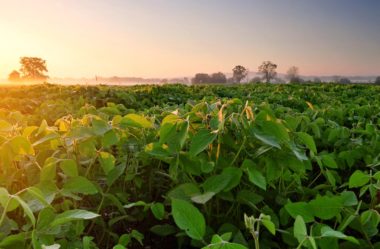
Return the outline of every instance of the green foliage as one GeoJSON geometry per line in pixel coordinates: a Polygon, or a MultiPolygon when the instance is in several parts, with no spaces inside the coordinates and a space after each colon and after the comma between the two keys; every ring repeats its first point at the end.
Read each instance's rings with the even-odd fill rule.
{"type": "Polygon", "coordinates": [[[6,89],[0,93],[0,248],[85,248],[138,248],[142,247],[163,248],[310,248],[377,248],[379,239],[380,139],[380,88],[369,85],[248,85],[229,86],[141,86],[129,87],[40,85],[6,89]]]}
{"type": "Polygon", "coordinates": [[[206,231],[206,227],[205,220],[203,216],[196,207],[186,201],[176,199],[172,199],[172,213],[174,220],[178,227],[184,230],[188,236],[194,239],[198,240],[202,240],[204,236],[206,231]]]}

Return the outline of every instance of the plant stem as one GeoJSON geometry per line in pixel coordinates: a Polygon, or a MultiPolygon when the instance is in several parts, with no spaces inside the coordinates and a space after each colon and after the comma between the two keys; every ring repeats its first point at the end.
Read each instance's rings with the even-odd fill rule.
{"type": "MultiPolygon", "coordinates": [[[[104,193],[102,193],[102,197],[97,209],[96,213],[99,214],[99,212],[100,212],[104,202],[105,198],[105,194],[109,192],[110,188],[110,187],[109,185],[104,193]]],[[[94,226],[95,223],[96,222],[92,221],[90,226],[88,230],[88,233],[89,235],[92,230],[94,226]]]]}
{"type": "Polygon", "coordinates": [[[305,237],[301,243],[300,243],[296,249],[301,249],[303,244],[304,244],[305,240],[306,242],[307,237],[305,237]]]}
{"type": "Polygon", "coordinates": [[[254,239],[255,245],[255,249],[259,249],[260,247],[259,243],[259,239],[258,236],[257,236],[255,231],[251,231],[251,233],[254,239]]]}
{"type": "Polygon", "coordinates": [[[241,152],[241,150],[242,150],[244,146],[246,141],[246,137],[244,137],[244,139],[238,151],[233,160],[230,164],[230,166],[234,166],[233,165],[239,156],[241,152]]]}
{"type": "Polygon", "coordinates": [[[9,198],[5,206],[2,214],[0,220],[0,227],[1,227],[6,215],[7,210],[9,205],[12,198],[9,198]]]}

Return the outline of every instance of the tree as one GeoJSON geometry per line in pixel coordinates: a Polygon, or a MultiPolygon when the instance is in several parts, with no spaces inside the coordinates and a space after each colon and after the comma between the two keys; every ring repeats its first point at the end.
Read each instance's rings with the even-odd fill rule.
{"type": "Polygon", "coordinates": [[[313,79],[314,84],[315,83],[321,83],[322,82],[320,78],[316,77],[313,79]]]}
{"type": "Polygon", "coordinates": [[[261,83],[261,78],[259,77],[255,77],[251,79],[250,82],[251,83],[261,83]]]}
{"type": "Polygon", "coordinates": [[[259,73],[263,74],[263,79],[267,80],[266,81],[266,83],[270,83],[271,79],[273,79],[275,78],[277,74],[276,70],[278,66],[270,61],[264,61],[259,67],[258,69],[259,73]]]}
{"type": "Polygon", "coordinates": [[[338,82],[340,84],[350,84],[351,82],[351,80],[347,78],[340,78],[338,82]]]}
{"type": "Polygon", "coordinates": [[[40,58],[36,57],[21,57],[20,62],[21,66],[20,71],[22,74],[22,78],[29,80],[45,80],[49,77],[43,73],[48,72],[46,64],[46,61],[40,58]]]}
{"type": "Polygon", "coordinates": [[[243,79],[248,75],[248,71],[244,66],[238,65],[236,66],[232,69],[233,73],[233,76],[234,82],[240,83],[242,79],[243,79]]]}
{"type": "Polygon", "coordinates": [[[274,83],[279,84],[285,84],[286,82],[283,78],[275,77],[273,80],[274,83]]]}
{"type": "Polygon", "coordinates": [[[160,82],[160,84],[164,84],[168,83],[168,79],[161,79],[160,82]]]}
{"type": "Polygon", "coordinates": [[[286,79],[291,83],[301,83],[302,81],[302,80],[299,76],[299,68],[295,66],[293,66],[289,68],[286,75],[286,79]]]}
{"type": "Polygon", "coordinates": [[[380,76],[378,76],[375,81],[375,84],[380,85],[380,76]]]}
{"type": "Polygon", "coordinates": [[[8,79],[9,81],[13,82],[17,82],[21,80],[20,75],[20,73],[16,70],[14,70],[9,74],[8,79]]]}
{"type": "Polygon", "coordinates": [[[233,77],[229,77],[227,80],[228,85],[229,84],[231,84],[235,83],[235,81],[233,77]]]}
{"type": "Polygon", "coordinates": [[[208,74],[204,73],[197,73],[193,79],[192,78],[192,82],[193,84],[208,83],[210,82],[210,76],[208,74]]]}
{"type": "Polygon", "coordinates": [[[221,72],[217,72],[219,73],[213,73],[210,78],[210,83],[226,83],[227,81],[226,75],[221,72]]]}
{"type": "Polygon", "coordinates": [[[339,83],[339,82],[341,78],[341,76],[335,75],[336,76],[332,76],[332,82],[335,83],[339,83]]]}

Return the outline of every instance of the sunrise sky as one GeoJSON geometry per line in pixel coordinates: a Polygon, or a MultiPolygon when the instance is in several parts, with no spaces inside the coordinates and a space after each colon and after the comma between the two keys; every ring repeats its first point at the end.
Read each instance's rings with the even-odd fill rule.
{"type": "Polygon", "coordinates": [[[47,60],[50,77],[94,77],[94,75],[113,76],[168,77],[191,76],[198,72],[211,73],[217,71],[228,72],[239,63],[254,72],[262,61],[271,60],[279,65],[278,72],[285,72],[291,65],[299,66],[302,75],[380,75],[380,1],[376,0],[101,0],[0,0],[0,78],[6,78],[11,71],[19,68],[19,56],[37,56],[47,60]]]}

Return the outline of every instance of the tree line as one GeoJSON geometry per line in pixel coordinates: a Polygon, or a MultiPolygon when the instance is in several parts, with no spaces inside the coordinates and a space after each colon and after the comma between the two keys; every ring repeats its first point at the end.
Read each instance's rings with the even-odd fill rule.
{"type": "MultiPolygon", "coordinates": [[[[220,72],[214,73],[210,75],[206,73],[197,73],[192,80],[192,84],[207,83],[239,83],[248,76],[249,70],[245,67],[241,65],[236,65],[232,70],[233,77],[227,79],[226,75],[220,72]]],[[[266,61],[261,65],[259,66],[258,71],[263,75],[262,79],[268,83],[277,76],[276,68],[277,70],[277,65],[270,61],[266,61]]],[[[262,80],[254,77],[253,81],[257,81],[257,80],[261,81],[262,80]]]]}
{"type": "MultiPolygon", "coordinates": [[[[212,74],[202,73],[197,73],[192,80],[192,84],[213,83],[217,83],[221,84],[226,83],[241,83],[244,78],[250,83],[257,83],[264,82],[269,83],[276,78],[277,74],[276,70],[278,65],[270,61],[264,61],[258,68],[258,72],[262,77],[255,77],[252,79],[247,79],[249,70],[245,67],[240,65],[235,66],[232,70],[232,78],[227,78],[225,74],[221,72],[217,72],[212,74]]],[[[45,73],[48,73],[46,61],[41,58],[35,57],[20,57],[20,70],[14,70],[8,75],[8,80],[12,82],[31,81],[43,81],[49,78],[45,73]]],[[[298,67],[293,66],[288,69],[285,77],[289,83],[303,83],[304,81],[300,76],[298,67]]],[[[333,78],[333,82],[343,84],[347,84],[351,83],[350,79],[344,77],[334,76],[333,78]]],[[[317,83],[321,82],[320,78],[316,78],[311,82],[317,83]]],[[[380,76],[375,79],[375,84],[380,84],[380,76]]]]}
{"type": "Polygon", "coordinates": [[[8,80],[12,82],[31,81],[44,81],[44,80],[48,79],[48,76],[44,74],[49,71],[47,69],[46,61],[40,58],[36,57],[21,57],[20,60],[20,69],[18,70],[14,70],[9,74],[8,79],[8,80]]]}
{"type": "MultiPolygon", "coordinates": [[[[232,77],[227,79],[226,75],[220,72],[214,73],[210,75],[206,73],[197,73],[192,80],[192,84],[213,83],[241,83],[243,79],[246,79],[248,83],[260,83],[262,82],[269,83],[276,78],[277,74],[276,70],[278,66],[274,63],[270,61],[264,61],[258,68],[258,73],[261,74],[261,77],[255,77],[251,79],[247,79],[247,78],[249,70],[243,66],[239,65],[235,66],[232,70],[232,77]]],[[[298,67],[292,65],[287,71],[285,76],[286,80],[290,83],[304,83],[305,81],[300,76],[298,67]]],[[[332,82],[342,84],[347,84],[351,83],[351,80],[345,77],[334,76],[332,82]]],[[[314,83],[321,83],[321,79],[315,78],[311,81],[314,83]]],[[[376,78],[374,84],[380,84],[380,76],[376,78]]]]}

